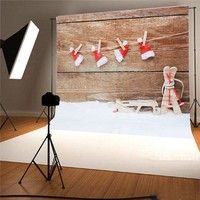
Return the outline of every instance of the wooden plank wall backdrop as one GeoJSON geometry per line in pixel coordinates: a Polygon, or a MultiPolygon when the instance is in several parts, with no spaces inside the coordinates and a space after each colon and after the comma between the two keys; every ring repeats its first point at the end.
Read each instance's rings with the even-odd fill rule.
{"type": "MultiPolygon", "coordinates": [[[[103,101],[113,101],[119,98],[123,100],[132,99],[156,99],[160,104],[162,96],[161,91],[163,81],[163,67],[167,65],[178,67],[178,72],[176,78],[182,80],[185,86],[183,101],[186,102],[183,108],[183,112],[188,112],[189,104],[189,72],[188,61],[189,57],[188,36],[188,6],[177,6],[175,7],[155,8],[105,12],[60,16],[56,18],[57,26],[57,92],[63,101],[73,102],[98,100],[103,101]],[[155,58],[151,59],[145,61],[141,60],[140,53],[138,49],[137,38],[142,37],[145,30],[149,31],[147,41],[149,41],[156,55],[155,58]],[[108,63],[100,68],[97,68],[91,49],[91,45],[97,45],[100,38],[102,42],[101,52],[109,59],[108,63]],[[115,58],[114,51],[119,46],[115,39],[118,37],[122,40],[127,40],[130,46],[129,51],[124,61],[118,63],[115,58]],[[69,47],[76,47],[82,42],[81,52],[84,57],[84,61],[79,67],[75,67],[73,60],[69,52],[69,47]]],[[[181,85],[177,85],[177,89],[181,89],[181,85]]]]}

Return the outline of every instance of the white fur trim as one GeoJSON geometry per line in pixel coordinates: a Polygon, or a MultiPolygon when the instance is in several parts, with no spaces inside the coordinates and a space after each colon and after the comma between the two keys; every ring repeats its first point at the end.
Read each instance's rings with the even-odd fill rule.
{"type": "Polygon", "coordinates": [[[73,47],[69,47],[71,48],[69,49],[70,53],[75,49],[73,47]]]}
{"type": "Polygon", "coordinates": [[[104,56],[98,60],[97,63],[97,67],[100,67],[108,62],[108,61],[107,57],[104,56]]]}
{"type": "Polygon", "coordinates": [[[122,62],[123,58],[124,59],[122,55],[118,49],[116,49],[115,51],[114,49],[114,54],[116,58],[116,59],[118,62],[122,62]]]}
{"type": "Polygon", "coordinates": [[[93,45],[92,44],[91,50],[92,52],[96,50],[95,46],[93,45]]]}
{"type": "Polygon", "coordinates": [[[137,41],[138,43],[142,43],[143,41],[143,39],[142,38],[138,38],[137,41]]]}
{"type": "Polygon", "coordinates": [[[155,55],[155,53],[151,50],[152,51],[148,51],[145,53],[141,54],[142,61],[143,60],[145,60],[151,57],[154,57],[155,55]]]}
{"type": "Polygon", "coordinates": [[[125,45],[129,44],[128,43],[128,41],[124,40],[122,44],[125,45]]]}
{"type": "Polygon", "coordinates": [[[77,58],[74,63],[75,63],[75,66],[79,66],[83,60],[83,56],[80,54],[77,58]]]}

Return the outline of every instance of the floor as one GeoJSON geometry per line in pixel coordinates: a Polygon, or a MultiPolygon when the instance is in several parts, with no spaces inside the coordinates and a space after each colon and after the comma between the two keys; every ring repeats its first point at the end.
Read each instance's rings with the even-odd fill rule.
{"type": "MultiPolygon", "coordinates": [[[[15,126],[17,130],[18,131],[14,131],[13,127],[11,125],[8,120],[6,123],[2,128],[0,131],[0,142],[13,138],[32,131],[40,128],[46,125],[47,120],[45,119],[47,118],[40,118],[36,124],[36,122],[37,118],[31,117],[12,117],[11,119],[15,126]]],[[[2,124],[5,119],[6,118],[0,117],[0,124],[2,124]]]]}
{"type": "MultiPolygon", "coordinates": [[[[157,194],[160,200],[200,200],[200,180],[159,176],[148,175],[129,173],[124,173],[107,171],[71,168],[63,167],[62,173],[65,184],[65,190],[62,189],[59,177],[57,171],[55,173],[50,182],[46,182],[35,166],[32,166],[23,180],[22,185],[19,185],[18,182],[26,168],[28,164],[7,162],[0,162],[0,195],[11,194],[32,194],[49,195],[66,196],[85,197],[108,198],[130,197],[135,196],[148,195],[157,194]]],[[[23,134],[41,127],[46,124],[46,119],[41,119],[37,124],[35,118],[16,118],[12,118],[18,130],[14,132],[8,122],[1,131],[0,136],[0,140],[4,141],[13,137],[23,134]]],[[[200,128],[194,129],[193,130],[194,137],[200,150],[200,128]]],[[[46,166],[41,166],[44,171],[46,166]]]]}

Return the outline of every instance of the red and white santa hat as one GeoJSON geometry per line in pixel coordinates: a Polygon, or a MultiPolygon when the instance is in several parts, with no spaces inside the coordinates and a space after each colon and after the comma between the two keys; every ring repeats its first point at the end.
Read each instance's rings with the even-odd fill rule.
{"type": "Polygon", "coordinates": [[[82,62],[84,58],[82,54],[77,51],[72,47],[70,47],[70,50],[69,50],[74,61],[75,66],[77,66],[78,67],[82,62]]]}
{"type": "Polygon", "coordinates": [[[144,31],[144,33],[143,38],[138,38],[137,41],[139,45],[139,48],[142,60],[146,60],[147,59],[155,56],[155,54],[153,50],[152,50],[150,45],[146,43],[147,35],[147,31],[144,31]]]}
{"type": "Polygon", "coordinates": [[[101,48],[101,40],[99,40],[98,47],[98,49],[94,48],[96,47],[94,46],[93,45],[91,49],[94,55],[96,61],[97,67],[100,67],[104,65],[108,62],[108,58],[102,54],[100,50],[101,48]]]}
{"type": "Polygon", "coordinates": [[[120,45],[120,48],[119,48],[115,50],[114,49],[114,54],[116,59],[118,62],[122,62],[124,59],[129,49],[129,46],[127,41],[126,40],[122,42],[118,39],[117,40],[120,45]]]}
{"type": "Polygon", "coordinates": [[[92,46],[91,49],[92,53],[93,52],[96,62],[97,67],[100,67],[106,64],[108,61],[107,57],[103,55],[100,51],[96,50],[95,46],[92,46]]]}
{"type": "Polygon", "coordinates": [[[152,57],[155,57],[155,54],[150,45],[146,43],[144,46],[143,41],[143,39],[142,38],[138,38],[137,41],[139,43],[139,47],[141,55],[142,60],[145,60],[152,57]]]}

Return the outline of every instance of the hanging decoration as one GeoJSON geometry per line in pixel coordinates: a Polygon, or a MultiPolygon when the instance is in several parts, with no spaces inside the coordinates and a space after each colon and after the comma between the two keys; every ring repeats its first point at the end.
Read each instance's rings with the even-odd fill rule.
{"type": "Polygon", "coordinates": [[[115,50],[114,49],[114,54],[116,59],[118,62],[122,62],[123,61],[125,57],[128,52],[129,48],[128,42],[125,40],[122,42],[121,41],[118,37],[116,40],[119,44],[120,46],[120,48],[119,48],[115,50]]]}
{"type": "Polygon", "coordinates": [[[161,113],[165,113],[170,111],[170,109],[173,109],[174,113],[178,114],[182,114],[181,113],[180,105],[181,106],[184,104],[181,100],[183,94],[184,86],[182,81],[178,79],[175,79],[175,75],[177,71],[177,68],[175,67],[171,67],[167,66],[163,68],[164,83],[162,87],[162,92],[163,96],[161,106],[161,113]],[[179,96],[176,90],[175,85],[175,81],[179,81],[177,82],[181,83],[182,87],[181,95],[179,96]]]}
{"type": "Polygon", "coordinates": [[[84,58],[82,54],[79,52],[82,46],[82,44],[81,44],[75,49],[72,47],[70,47],[70,50],[69,50],[74,61],[75,66],[78,67],[82,62],[84,58]]]}
{"type": "Polygon", "coordinates": [[[141,53],[141,58],[142,60],[146,60],[150,58],[155,57],[155,54],[150,45],[146,42],[147,36],[147,31],[144,32],[143,40],[142,38],[138,38],[137,41],[139,45],[140,55],[141,53]]]}
{"type": "Polygon", "coordinates": [[[96,50],[95,46],[92,46],[91,51],[93,52],[95,59],[97,67],[100,67],[106,64],[108,61],[107,57],[102,54],[100,50],[101,48],[101,41],[100,39],[98,43],[98,47],[96,50]]]}

